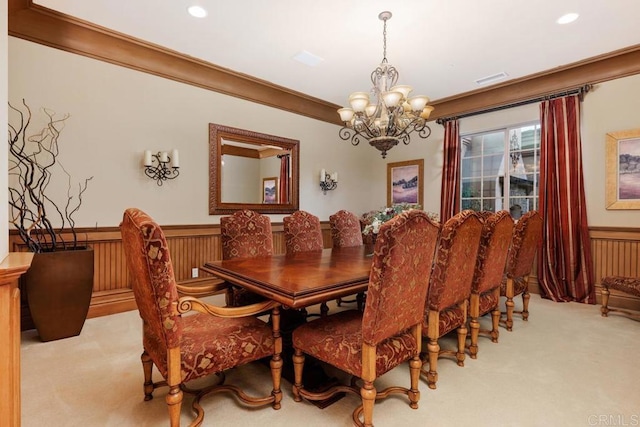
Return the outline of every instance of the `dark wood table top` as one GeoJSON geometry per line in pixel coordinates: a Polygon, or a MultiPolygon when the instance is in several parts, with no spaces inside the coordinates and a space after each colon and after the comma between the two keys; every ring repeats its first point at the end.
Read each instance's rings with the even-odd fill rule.
{"type": "Polygon", "coordinates": [[[363,291],[367,289],[372,260],[371,247],[361,246],[360,247],[325,249],[321,251],[305,252],[288,255],[283,254],[264,257],[224,260],[207,262],[201,269],[230,282],[293,308],[300,308],[363,291]]]}

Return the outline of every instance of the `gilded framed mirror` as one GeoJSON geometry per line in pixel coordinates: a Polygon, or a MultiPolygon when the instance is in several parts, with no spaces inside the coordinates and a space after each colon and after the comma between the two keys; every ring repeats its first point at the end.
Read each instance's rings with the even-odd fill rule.
{"type": "Polygon", "coordinates": [[[209,215],[229,214],[242,209],[249,209],[261,213],[291,213],[299,209],[299,141],[291,139],[217,124],[209,123],[209,215]],[[274,179],[279,188],[270,191],[277,195],[277,199],[264,199],[264,178],[274,179]]]}

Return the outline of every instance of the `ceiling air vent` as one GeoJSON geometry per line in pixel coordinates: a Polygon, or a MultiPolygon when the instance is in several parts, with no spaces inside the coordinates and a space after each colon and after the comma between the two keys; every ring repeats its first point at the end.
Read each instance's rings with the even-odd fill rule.
{"type": "Polygon", "coordinates": [[[496,74],[488,76],[475,80],[476,84],[480,85],[484,85],[490,83],[492,83],[505,78],[508,77],[508,74],[504,72],[501,72],[496,74]]]}

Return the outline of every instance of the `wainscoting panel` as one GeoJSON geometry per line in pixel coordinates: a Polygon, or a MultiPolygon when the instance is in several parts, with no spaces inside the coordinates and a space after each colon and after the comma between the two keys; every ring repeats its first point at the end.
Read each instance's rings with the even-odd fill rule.
{"type": "MultiPolygon", "coordinates": [[[[91,305],[88,317],[95,317],[135,309],[136,307],[129,281],[119,229],[115,227],[78,230],[87,244],[93,247],[95,256],[94,288],[91,305]]],[[[201,266],[207,261],[221,259],[220,225],[163,226],[171,253],[176,279],[179,283],[200,285],[219,280],[201,271],[197,279],[192,278],[192,269],[201,266]]],[[[634,228],[595,227],[590,229],[591,244],[597,297],[600,303],[600,285],[602,277],[609,275],[618,275],[640,277],[640,229],[634,228]]],[[[612,292],[610,304],[640,311],[640,299],[618,293],[612,292]]],[[[274,253],[285,253],[283,228],[281,223],[273,223],[274,253]]],[[[10,232],[10,251],[17,252],[27,251],[16,232],[10,232]]],[[[328,222],[323,222],[322,228],[325,247],[331,247],[331,236],[328,222]]],[[[532,277],[530,291],[537,292],[537,279],[532,277]]],[[[29,325],[31,320],[22,315],[23,324],[29,325]]]]}
{"type": "MultiPolygon", "coordinates": [[[[594,268],[594,277],[598,302],[601,303],[601,282],[603,277],[614,275],[633,277],[640,277],[640,229],[636,228],[592,227],[590,231],[591,248],[594,268]]],[[[610,305],[635,310],[640,310],[640,299],[615,291],[611,291],[610,305]]]]}
{"type": "MultiPolygon", "coordinates": [[[[94,286],[90,310],[88,316],[90,318],[136,309],[135,301],[129,280],[120,232],[117,227],[95,229],[77,229],[83,241],[94,249],[94,286]]],[[[197,286],[220,281],[207,273],[199,270],[197,279],[192,278],[192,269],[202,266],[206,261],[222,259],[220,232],[220,225],[187,225],[183,226],[162,226],[171,253],[175,276],[178,283],[197,286]]],[[[274,253],[285,253],[283,228],[281,223],[272,224],[273,231],[274,253]]],[[[23,252],[27,249],[16,232],[9,232],[9,246],[13,252],[23,252]]],[[[26,302],[23,296],[22,307],[22,324],[25,329],[33,328],[26,302]]],[[[322,223],[325,248],[332,245],[329,223],[322,223]]],[[[68,235],[63,236],[68,239],[68,235]]]]}

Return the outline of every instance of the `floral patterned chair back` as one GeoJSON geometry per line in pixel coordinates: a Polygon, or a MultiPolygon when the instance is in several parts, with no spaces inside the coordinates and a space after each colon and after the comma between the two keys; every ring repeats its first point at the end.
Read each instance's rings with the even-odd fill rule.
{"type": "Polygon", "coordinates": [[[498,330],[500,317],[499,303],[500,295],[500,285],[502,281],[512,236],[514,223],[509,211],[503,210],[498,212],[485,212],[479,213],[483,224],[478,253],[472,284],[472,291],[469,308],[471,333],[471,343],[469,348],[470,356],[476,359],[478,349],[477,342],[480,333],[489,333],[493,342],[497,342],[499,334],[498,330]],[[489,312],[492,312],[492,331],[480,331],[478,318],[489,312]]]}
{"type": "Polygon", "coordinates": [[[283,218],[283,223],[284,229],[286,253],[290,254],[299,252],[316,251],[322,250],[324,246],[321,228],[319,218],[305,211],[296,211],[291,215],[283,218]]]}
{"type": "Polygon", "coordinates": [[[497,288],[502,281],[505,269],[507,258],[511,244],[514,222],[508,211],[503,210],[486,217],[483,221],[482,231],[477,259],[472,284],[472,291],[476,293],[482,294],[497,288]]]}
{"type": "Polygon", "coordinates": [[[418,389],[422,335],[420,329],[433,258],[439,232],[439,225],[428,218],[425,212],[416,210],[403,213],[383,224],[380,229],[373,256],[367,300],[364,312],[356,310],[346,310],[302,325],[293,331],[295,381],[293,390],[294,400],[300,401],[302,396],[310,400],[323,400],[333,391],[349,391],[361,396],[362,404],[353,411],[354,423],[363,414],[364,422],[356,425],[372,425],[374,401],[393,393],[407,394],[412,408],[417,408],[420,393],[418,389]],[[304,353],[332,365],[345,372],[363,380],[362,390],[354,380],[350,386],[337,385],[332,389],[318,393],[305,390],[302,383],[304,359],[304,353]],[[410,363],[410,388],[394,386],[378,392],[374,385],[375,379],[406,361],[410,363]]]}
{"type": "Polygon", "coordinates": [[[504,277],[501,286],[501,296],[505,296],[507,312],[506,325],[507,330],[511,331],[513,324],[513,314],[517,312],[522,315],[523,320],[528,320],[528,304],[530,297],[528,290],[529,276],[533,269],[533,264],[542,236],[542,217],[537,211],[533,210],[526,213],[518,220],[513,229],[513,235],[507,261],[504,277]],[[513,298],[522,293],[523,307],[522,311],[515,311],[513,298]]]}
{"type": "Polygon", "coordinates": [[[363,342],[373,346],[421,322],[424,310],[432,264],[440,230],[439,224],[431,221],[422,210],[405,211],[382,225],[375,245],[366,302],[363,317],[363,342]]]}
{"type": "Polygon", "coordinates": [[[143,339],[158,349],[158,356],[165,353],[165,357],[157,357],[154,361],[160,371],[165,376],[167,371],[166,358],[166,349],[179,346],[182,329],[182,319],[176,309],[178,295],[170,253],[163,231],[147,214],[137,209],[127,209],[124,214],[123,220],[120,226],[126,261],[134,295],[140,316],[143,321],[143,339]]]}
{"type": "Polygon", "coordinates": [[[222,249],[222,253],[223,259],[242,258],[250,258],[260,256],[267,256],[273,254],[273,239],[271,223],[269,217],[258,213],[254,211],[245,209],[235,212],[231,216],[220,217],[222,249]]]}
{"type": "Polygon", "coordinates": [[[345,210],[341,210],[329,217],[332,239],[333,243],[333,247],[351,247],[363,245],[363,240],[360,220],[358,216],[351,212],[345,210]]]}
{"type": "MultiPolygon", "coordinates": [[[[220,217],[221,232],[222,254],[223,259],[244,258],[251,258],[261,256],[268,256],[273,254],[273,236],[270,218],[254,211],[245,209],[236,212],[229,216],[220,217]]],[[[264,298],[239,286],[228,284],[226,296],[227,306],[237,307],[263,301],[264,298]]]]}
{"type": "Polygon", "coordinates": [[[452,217],[443,225],[437,250],[427,303],[427,310],[441,311],[469,298],[478,250],[482,225],[475,212],[470,210],[465,210],[452,217]]]}
{"type": "Polygon", "coordinates": [[[459,365],[463,367],[465,355],[465,343],[467,331],[466,325],[468,310],[468,300],[471,294],[471,287],[482,228],[482,224],[474,211],[466,210],[455,215],[443,224],[435,257],[423,319],[423,334],[429,338],[428,351],[428,362],[429,370],[422,369],[422,373],[427,376],[427,383],[430,388],[436,388],[437,376],[437,360],[440,355],[454,355],[459,365]],[[441,350],[438,342],[438,338],[457,328],[458,330],[458,351],[441,350]]]}

